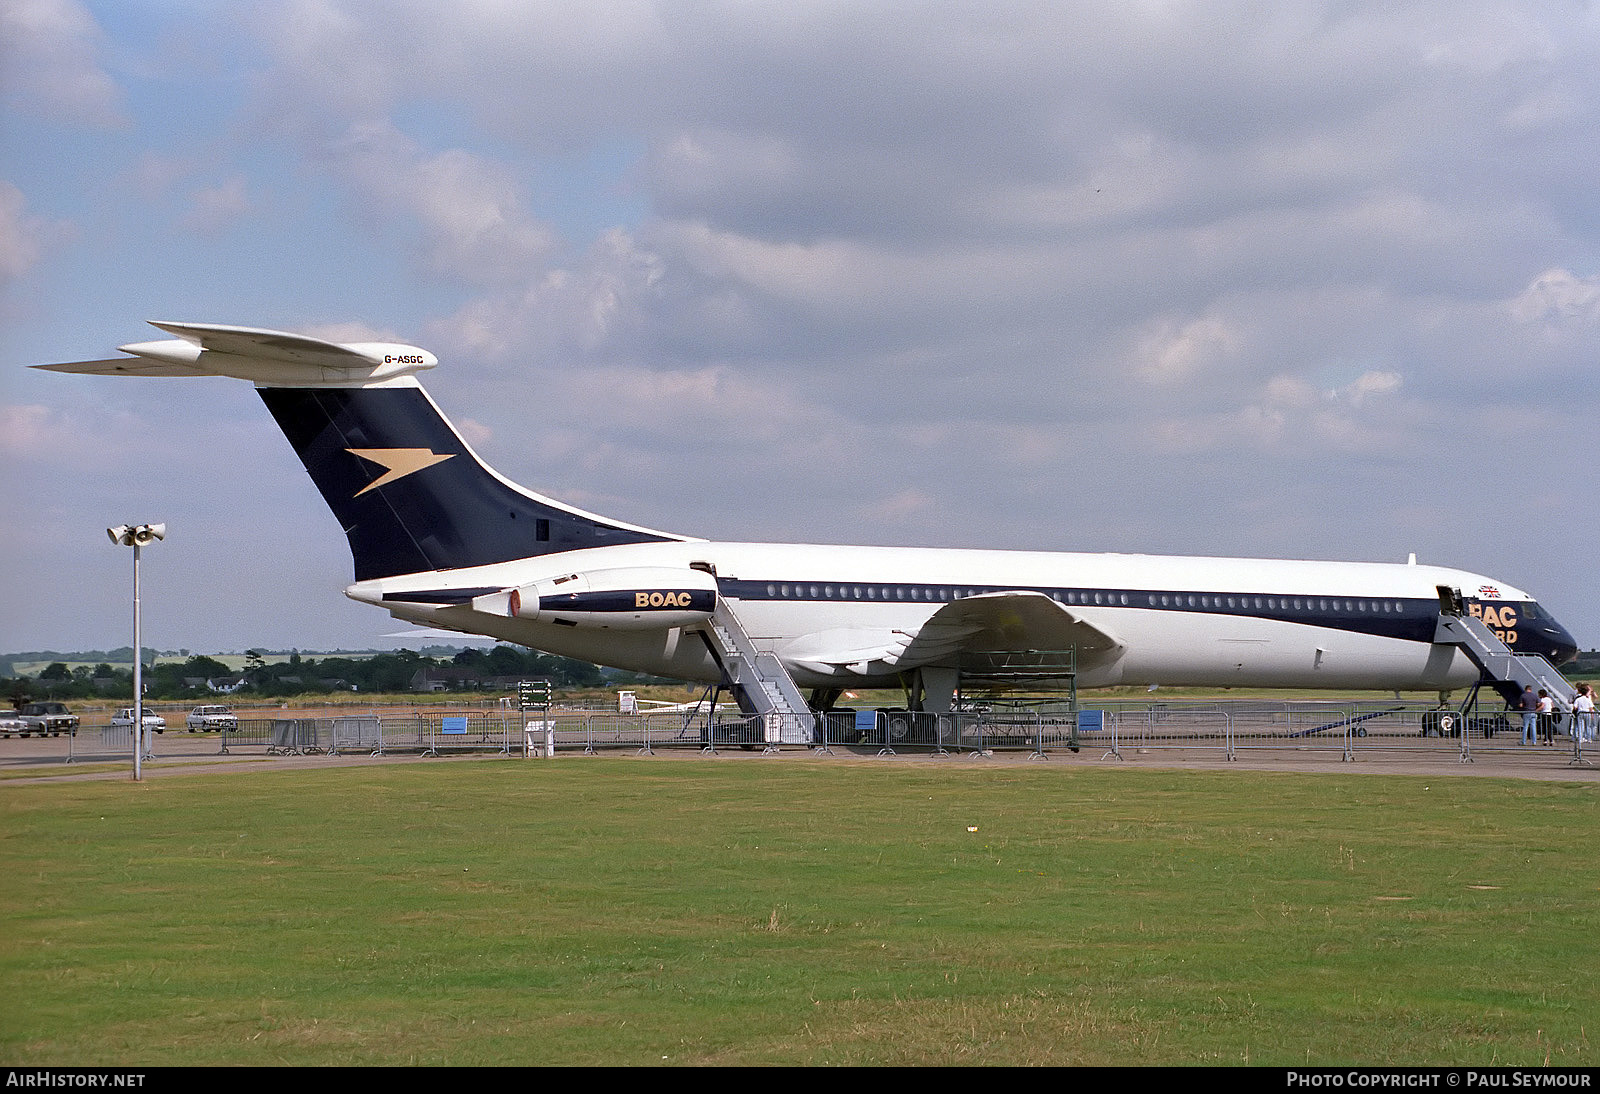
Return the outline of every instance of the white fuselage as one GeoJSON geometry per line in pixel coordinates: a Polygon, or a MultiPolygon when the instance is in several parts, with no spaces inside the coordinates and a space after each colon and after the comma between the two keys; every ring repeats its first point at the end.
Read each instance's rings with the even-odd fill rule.
{"type": "Polygon", "coordinates": [[[1464,571],[1419,565],[1128,555],[686,541],[611,546],[460,570],[408,575],[353,585],[348,594],[418,623],[489,635],[559,654],[661,675],[714,682],[719,670],[703,642],[686,639],[687,626],[652,628],[593,626],[492,615],[460,604],[443,606],[397,602],[391,598],[406,591],[529,585],[566,575],[647,567],[709,570],[758,648],[783,657],[799,685],[812,687],[892,685],[902,678],[896,669],[821,672],[804,653],[846,635],[915,634],[944,604],[967,597],[1024,590],[1048,595],[1075,617],[1115,638],[1119,648],[1079,666],[1079,684],[1092,687],[1116,684],[1390,689],[1463,687],[1478,679],[1478,669],[1454,647],[1431,644],[1440,585],[1474,592],[1490,585],[1507,604],[1530,600],[1516,589],[1464,571]]]}

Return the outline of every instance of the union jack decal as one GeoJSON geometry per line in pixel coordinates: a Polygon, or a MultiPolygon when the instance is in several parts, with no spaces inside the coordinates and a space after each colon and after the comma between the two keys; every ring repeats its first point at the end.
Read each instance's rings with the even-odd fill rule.
{"type": "Polygon", "coordinates": [[[1489,585],[1481,586],[1478,591],[1480,598],[1493,599],[1501,598],[1501,593],[1496,587],[1489,585]]]}

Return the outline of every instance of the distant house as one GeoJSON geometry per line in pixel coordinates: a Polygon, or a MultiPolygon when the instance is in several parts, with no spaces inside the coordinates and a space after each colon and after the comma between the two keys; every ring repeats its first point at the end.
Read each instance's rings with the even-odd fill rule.
{"type": "Polygon", "coordinates": [[[247,685],[248,681],[241,677],[237,678],[219,678],[183,677],[183,684],[184,688],[191,691],[198,691],[205,690],[213,693],[230,694],[247,685]]]}
{"type": "Polygon", "coordinates": [[[415,672],[408,683],[409,690],[416,692],[437,692],[467,690],[492,691],[514,691],[521,678],[514,676],[485,675],[476,670],[455,665],[424,666],[415,672]]]}
{"type": "Polygon", "coordinates": [[[449,678],[439,669],[432,667],[424,667],[417,670],[413,675],[408,683],[409,690],[422,693],[447,691],[451,687],[449,678]]]}

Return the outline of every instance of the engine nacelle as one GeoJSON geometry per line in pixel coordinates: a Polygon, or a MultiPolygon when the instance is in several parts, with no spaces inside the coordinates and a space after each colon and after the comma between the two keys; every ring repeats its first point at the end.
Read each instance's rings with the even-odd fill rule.
{"type": "Polygon", "coordinates": [[[714,576],[699,570],[670,567],[630,567],[573,573],[474,598],[472,609],[509,617],[582,628],[637,630],[692,626],[706,621],[715,609],[717,592],[714,576]]]}

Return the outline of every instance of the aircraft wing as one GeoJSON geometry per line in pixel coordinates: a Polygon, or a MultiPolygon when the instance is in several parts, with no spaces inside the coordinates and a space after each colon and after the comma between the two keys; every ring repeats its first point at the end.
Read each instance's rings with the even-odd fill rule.
{"type": "Polygon", "coordinates": [[[191,377],[212,375],[209,371],[191,364],[177,363],[138,357],[126,357],[113,359],[45,364],[32,366],[41,370],[94,375],[124,375],[158,377],[178,376],[191,377]]]}
{"type": "Polygon", "coordinates": [[[1113,635],[1073,614],[1065,607],[1043,593],[1020,591],[985,594],[957,600],[940,608],[916,632],[848,628],[802,636],[778,652],[785,661],[820,672],[866,674],[890,667],[907,669],[936,664],[953,664],[963,652],[1076,649],[1079,667],[1115,658],[1125,647],[1113,635]]]}

